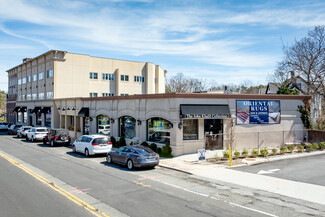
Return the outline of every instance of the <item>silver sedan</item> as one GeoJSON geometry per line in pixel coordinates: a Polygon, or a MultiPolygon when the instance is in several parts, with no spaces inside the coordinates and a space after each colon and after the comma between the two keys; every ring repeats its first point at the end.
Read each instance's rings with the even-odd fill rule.
{"type": "Polygon", "coordinates": [[[151,167],[153,168],[159,164],[159,155],[151,150],[151,149],[144,146],[138,145],[134,145],[136,146],[124,146],[120,148],[115,151],[110,151],[107,156],[106,159],[108,163],[116,163],[124,165],[126,165],[129,170],[133,169],[135,167],[151,167]]]}

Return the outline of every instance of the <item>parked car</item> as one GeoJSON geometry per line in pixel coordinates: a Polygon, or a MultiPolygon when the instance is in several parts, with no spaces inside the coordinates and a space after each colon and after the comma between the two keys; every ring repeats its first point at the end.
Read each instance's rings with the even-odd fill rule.
{"type": "Polygon", "coordinates": [[[70,138],[69,134],[69,130],[65,129],[50,129],[46,136],[45,136],[43,140],[43,144],[48,144],[49,142],[52,147],[56,145],[55,144],[59,143],[61,144],[70,145],[71,138],[70,138]]]}
{"type": "Polygon", "coordinates": [[[22,137],[26,137],[27,132],[33,127],[31,126],[24,126],[20,127],[17,131],[17,137],[22,138],[22,137]]]}
{"type": "Polygon", "coordinates": [[[47,135],[48,131],[49,130],[45,127],[32,127],[28,132],[27,131],[26,140],[31,140],[33,142],[36,140],[43,141],[44,137],[47,135]]]}
{"type": "Polygon", "coordinates": [[[6,122],[0,122],[0,130],[8,130],[8,123],[6,122]]]}
{"type": "Polygon", "coordinates": [[[107,154],[112,148],[112,144],[110,138],[106,136],[102,135],[84,135],[75,140],[72,146],[73,152],[78,152],[83,153],[88,157],[89,155],[100,154],[107,154]]]}
{"type": "Polygon", "coordinates": [[[153,168],[159,164],[159,155],[153,151],[149,148],[141,145],[136,145],[132,146],[124,146],[114,151],[109,152],[106,158],[107,162],[110,163],[116,163],[124,165],[126,165],[129,170],[133,169],[135,167],[151,167],[153,168]]]}
{"type": "Polygon", "coordinates": [[[17,124],[12,124],[8,129],[8,134],[14,135],[17,134],[17,130],[23,125],[17,124]]]}

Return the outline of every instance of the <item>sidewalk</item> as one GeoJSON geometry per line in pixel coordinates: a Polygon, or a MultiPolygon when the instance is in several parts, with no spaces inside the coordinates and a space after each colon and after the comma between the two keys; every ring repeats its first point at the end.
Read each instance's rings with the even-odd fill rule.
{"type": "MultiPolygon", "coordinates": [[[[325,187],[323,186],[316,185],[298,182],[267,176],[243,172],[235,170],[229,169],[228,166],[210,163],[205,161],[201,162],[197,162],[197,154],[190,154],[167,159],[161,159],[159,166],[184,172],[190,174],[196,175],[201,177],[234,184],[275,193],[286,196],[325,205],[325,187]]],[[[311,153],[292,155],[278,157],[278,159],[272,158],[272,161],[292,158],[325,154],[325,151],[320,151],[311,153]]],[[[264,163],[269,160],[264,159],[264,163]]]]}

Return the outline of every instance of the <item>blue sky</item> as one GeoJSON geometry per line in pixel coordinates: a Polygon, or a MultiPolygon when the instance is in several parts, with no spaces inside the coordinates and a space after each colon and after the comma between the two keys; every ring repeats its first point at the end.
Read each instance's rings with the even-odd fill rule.
{"type": "Polygon", "coordinates": [[[316,25],[325,25],[325,1],[274,0],[270,1],[255,1],[183,0],[163,0],[159,1],[149,0],[93,0],[89,1],[81,0],[44,0],[40,1],[32,0],[0,0],[0,90],[7,90],[7,70],[21,63],[24,57],[35,57],[51,49],[63,50],[70,52],[117,59],[122,59],[146,62],[152,62],[159,65],[168,72],[169,77],[181,72],[191,77],[207,79],[222,84],[239,84],[250,79],[255,84],[266,84],[266,77],[268,73],[273,73],[277,62],[282,58],[282,43],[289,44],[302,37],[316,25]]]}

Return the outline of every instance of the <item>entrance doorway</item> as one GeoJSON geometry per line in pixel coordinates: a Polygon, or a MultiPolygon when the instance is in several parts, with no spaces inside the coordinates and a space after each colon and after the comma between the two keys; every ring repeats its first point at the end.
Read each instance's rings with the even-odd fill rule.
{"type": "Polygon", "coordinates": [[[221,119],[205,119],[204,121],[204,125],[205,143],[205,149],[208,150],[218,150],[223,149],[223,120],[221,119]]]}

